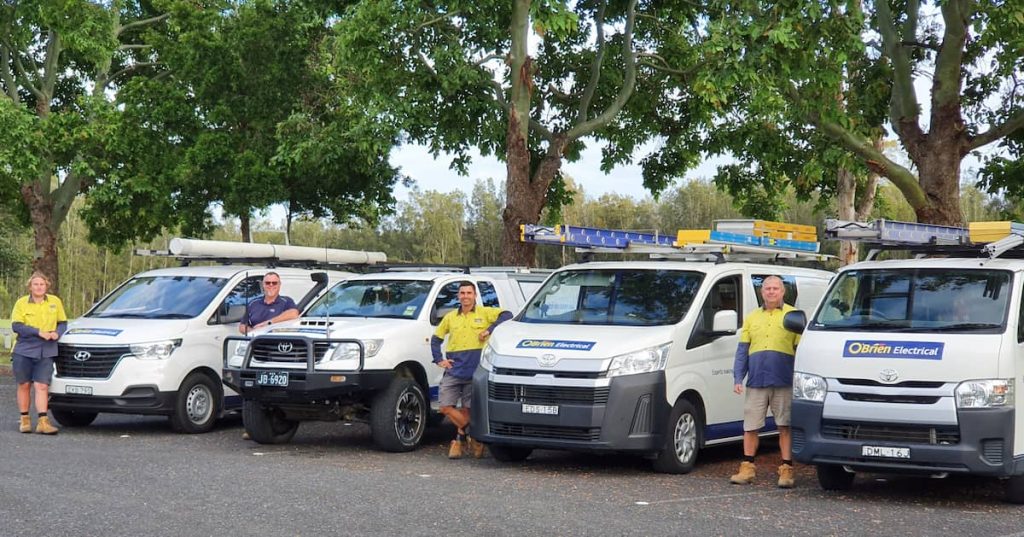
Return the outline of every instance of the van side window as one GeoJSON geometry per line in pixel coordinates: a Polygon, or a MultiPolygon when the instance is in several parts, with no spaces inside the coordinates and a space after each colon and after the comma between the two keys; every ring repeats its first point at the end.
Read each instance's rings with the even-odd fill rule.
{"type": "MultiPolygon", "coordinates": [[[[783,299],[784,303],[795,306],[797,298],[797,286],[795,277],[788,275],[778,275],[783,281],[785,292],[783,299]]],[[[752,275],[751,278],[754,288],[758,307],[763,307],[763,299],[761,295],[761,288],[763,280],[771,274],[763,274],[761,275],[752,275]]]]}
{"type": "Polygon", "coordinates": [[[242,318],[247,304],[256,299],[262,298],[263,294],[261,283],[262,281],[262,275],[258,275],[249,277],[240,282],[232,289],[218,309],[219,317],[219,322],[223,324],[239,322],[242,318]]]}
{"type": "Polygon", "coordinates": [[[742,322],[741,285],[739,275],[725,277],[715,282],[702,306],[690,338],[687,344],[688,349],[697,347],[711,342],[717,338],[712,333],[714,317],[716,312],[732,310],[737,312],[737,320],[740,326],[742,322]]]}
{"type": "Polygon", "coordinates": [[[498,296],[494,285],[492,282],[484,281],[479,281],[477,284],[478,290],[482,304],[488,307],[500,307],[498,296]]]}
{"type": "Polygon", "coordinates": [[[1022,300],[1021,306],[1018,317],[1017,335],[1017,339],[1018,343],[1024,343],[1024,300],[1022,300]]]}

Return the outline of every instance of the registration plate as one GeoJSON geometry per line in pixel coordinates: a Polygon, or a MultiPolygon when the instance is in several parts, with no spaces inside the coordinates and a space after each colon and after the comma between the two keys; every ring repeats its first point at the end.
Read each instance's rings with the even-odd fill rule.
{"type": "Polygon", "coordinates": [[[66,385],[65,388],[65,394],[86,395],[93,395],[93,388],[90,386],[66,385]]]}
{"type": "Polygon", "coordinates": [[[289,383],[289,372],[284,372],[266,371],[264,372],[260,372],[257,377],[257,384],[264,386],[287,387],[289,383]]]}
{"type": "Polygon", "coordinates": [[[862,446],[862,456],[867,457],[883,458],[906,459],[911,459],[910,448],[906,447],[872,446],[862,446]]]}
{"type": "Polygon", "coordinates": [[[522,404],[522,413],[529,414],[559,415],[559,407],[555,405],[546,405],[526,404],[522,404]]]}

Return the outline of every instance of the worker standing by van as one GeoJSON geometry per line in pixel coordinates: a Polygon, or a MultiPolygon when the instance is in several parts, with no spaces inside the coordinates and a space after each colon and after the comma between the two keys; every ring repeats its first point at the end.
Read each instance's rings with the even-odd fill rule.
{"type": "Polygon", "coordinates": [[[58,297],[47,293],[50,285],[49,279],[41,272],[33,272],[27,283],[29,295],[22,297],[15,303],[12,314],[12,328],[18,337],[12,352],[12,367],[17,383],[17,402],[20,413],[20,433],[32,433],[31,419],[29,413],[31,394],[34,386],[37,415],[36,433],[55,435],[59,430],[51,424],[48,415],[49,386],[52,379],[54,359],[58,353],[57,339],[66,331],[68,320],[61,301],[58,297]]]}
{"type": "Polygon", "coordinates": [[[250,329],[268,326],[274,322],[278,323],[298,318],[300,313],[294,301],[289,297],[280,295],[281,279],[279,274],[275,272],[268,272],[263,276],[262,285],[264,294],[263,298],[254,300],[248,304],[242,320],[239,324],[239,331],[245,335],[250,329]]]}
{"type": "Polygon", "coordinates": [[[459,308],[446,314],[442,319],[431,340],[431,349],[434,363],[445,370],[439,388],[440,413],[446,416],[457,428],[457,438],[451,442],[448,457],[454,459],[461,458],[463,442],[475,458],[482,458],[484,451],[484,446],[467,435],[470,419],[470,407],[472,396],[472,377],[479,363],[481,352],[490,334],[497,325],[512,318],[512,313],[498,308],[477,305],[476,285],[470,281],[461,281],[458,290],[459,308]],[[447,335],[447,356],[442,356],[441,347],[447,335]]]}
{"type": "Polygon", "coordinates": [[[740,332],[740,342],[736,352],[733,369],[735,394],[744,394],[743,378],[747,379],[744,407],[743,436],[743,459],[738,472],[729,479],[733,484],[749,484],[755,479],[756,469],[754,462],[759,443],[759,430],[764,427],[767,410],[771,408],[779,433],[779,444],[782,458],[777,485],[781,488],[792,488],[795,483],[792,463],[790,418],[792,402],[792,385],[795,352],[800,336],[783,328],[783,316],[796,308],[784,303],[785,287],[779,276],[768,276],[762,281],[761,292],[763,305],[747,314],[740,332]]]}

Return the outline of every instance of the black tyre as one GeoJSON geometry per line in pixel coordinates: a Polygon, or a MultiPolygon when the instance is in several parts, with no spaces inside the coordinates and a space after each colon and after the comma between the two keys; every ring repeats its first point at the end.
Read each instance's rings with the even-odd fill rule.
{"type": "Polygon", "coordinates": [[[223,393],[221,385],[206,375],[198,372],[194,372],[187,376],[179,388],[175,402],[174,411],[170,418],[172,426],[176,431],[191,434],[205,433],[210,431],[214,425],[220,409],[223,393]]]}
{"type": "Polygon", "coordinates": [[[61,425],[68,427],[84,427],[89,425],[98,417],[98,412],[90,412],[55,409],[50,408],[50,413],[57,421],[61,425]]]}
{"type": "Polygon", "coordinates": [[[695,466],[699,450],[703,441],[704,424],[701,417],[691,402],[681,398],[674,406],[666,430],[666,439],[664,448],[660,451],[653,463],[654,470],[661,473],[682,474],[690,472],[695,466]]]}
{"type": "Polygon", "coordinates": [[[1024,475],[1015,475],[1005,480],[1004,489],[1004,501],[1014,504],[1024,504],[1024,475]]]}
{"type": "Polygon", "coordinates": [[[495,460],[508,463],[525,461],[534,449],[527,447],[511,446],[497,445],[489,444],[488,448],[495,460]]]}
{"type": "Polygon", "coordinates": [[[832,491],[842,491],[849,490],[852,486],[855,476],[853,472],[847,472],[841,465],[817,465],[816,469],[818,481],[822,489],[832,491]]]}
{"type": "Polygon", "coordinates": [[[252,400],[244,400],[242,412],[244,428],[249,434],[251,439],[261,444],[276,444],[287,443],[294,437],[299,425],[297,421],[285,419],[282,412],[278,409],[264,406],[260,402],[252,400]]]}
{"type": "Polygon", "coordinates": [[[370,424],[373,441],[379,449],[390,452],[406,452],[416,449],[421,442],[426,428],[429,407],[421,387],[414,380],[403,377],[395,377],[387,388],[374,398],[370,412],[370,424]]]}

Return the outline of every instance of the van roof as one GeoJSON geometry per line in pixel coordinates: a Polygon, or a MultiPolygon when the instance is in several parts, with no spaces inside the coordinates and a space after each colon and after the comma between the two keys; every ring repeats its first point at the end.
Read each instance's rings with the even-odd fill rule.
{"type": "MultiPolygon", "coordinates": [[[[493,279],[509,279],[509,274],[505,272],[484,272],[470,273],[447,271],[399,271],[389,272],[375,272],[360,274],[347,279],[352,280],[423,280],[432,281],[443,278],[452,278],[462,280],[476,280],[483,276],[493,279]]],[[[548,274],[544,272],[544,277],[548,274]]]]}
{"type": "Polygon", "coordinates": [[[264,266],[230,265],[220,265],[202,266],[190,265],[149,270],[135,275],[135,277],[176,276],[230,278],[238,274],[249,272],[256,274],[262,274],[272,271],[282,275],[307,275],[313,272],[327,272],[335,279],[347,278],[355,273],[329,270],[306,269],[287,267],[268,268],[264,266]]]}
{"type": "Polygon", "coordinates": [[[746,269],[776,273],[811,276],[830,278],[835,274],[826,270],[790,265],[753,263],[745,262],[731,262],[717,263],[709,261],[689,261],[652,260],[648,261],[599,261],[573,264],[563,267],[557,271],[569,270],[614,269],[629,268],[639,270],[675,270],[703,272],[712,275],[736,269],[746,269]]]}
{"type": "Polygon", "coordinates": [[[896,260],[864,261],[843,267],[842,271],[857,269],[912,269],[921,268],[998,269],[1016,271],[1024,270],[1024,259],[1000,258],[991,259],[980,258],[935,257],[937,258],[920,258],[896,260]]]}

